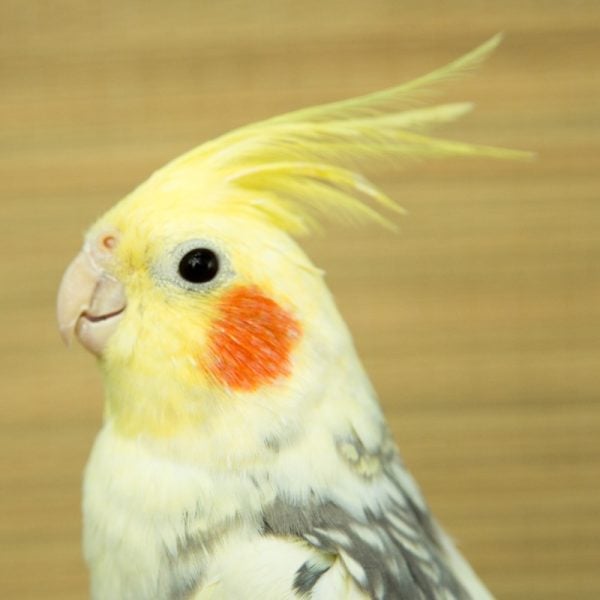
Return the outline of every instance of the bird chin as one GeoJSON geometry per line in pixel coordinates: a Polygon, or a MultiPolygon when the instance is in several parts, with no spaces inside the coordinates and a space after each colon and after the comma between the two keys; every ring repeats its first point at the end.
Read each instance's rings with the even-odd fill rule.
{"type": "Polygon", "coordinates": [[[95,316],[85,313],[80,316],[75,327],[75,335],[83,346],[94,355],[101,357],[109,339],[116,329],[124,313],[125,307],[106,315],[95,316]]]}

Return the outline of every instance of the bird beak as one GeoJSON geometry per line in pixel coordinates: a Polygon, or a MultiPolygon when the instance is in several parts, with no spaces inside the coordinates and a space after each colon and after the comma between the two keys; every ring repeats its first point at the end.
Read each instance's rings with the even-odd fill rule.
{"type": "Polygon", "coordinates": [[[88,247],[84,247],[68,267],[63,277],[59,288],[57,302],[57,316],[60,334],[68,346],[75,335],[85,348],[97,356],[101,355],[110,336],[114,331],[126,307],[126,298],[123,285],[100,266],[88,247]]]}

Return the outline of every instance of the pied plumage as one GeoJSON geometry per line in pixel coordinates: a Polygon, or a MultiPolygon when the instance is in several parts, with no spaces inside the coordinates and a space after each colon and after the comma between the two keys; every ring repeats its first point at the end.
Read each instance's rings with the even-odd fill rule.
{"type": "Polygon", "coordinates": [[[316,230],[324,218],[353,223],[370,221],[389,227],[388,213],[400,212],[398,206],[364,175],[364,169],[381,161],[450,156],[526,157],[525,153],[429,137],[428,130],[469,112],[470,103],[417,107],[433,86],[475,68],[500,41],[497,36],[459,60],[413,82],[367,96],[292,113],[242,128],[198,147],[164,167],[102,217],[87,233],[83,250],[68,269],[59,293],[59,321],[65,339],[74,333],[99,359],[106,390],[105,419],[86,470],[84,492],[84,546],[95,600],[211,599],[483,599],[491,597],[436,523],[394,446],[375,394],[357,356],[351,338],[317,269],[291,238],[316,230]]]}

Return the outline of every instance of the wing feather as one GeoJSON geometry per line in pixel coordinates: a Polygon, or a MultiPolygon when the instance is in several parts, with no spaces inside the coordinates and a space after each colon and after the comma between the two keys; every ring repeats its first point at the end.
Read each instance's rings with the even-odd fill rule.
{"type": "MultiPolygon", "coordinates": [[[[382,470],[377,476],[384,485],[380,488],[390,490],[387,496],[379,501],[380,510],[365,508],[362,514],[355,514],[332,501],[315,500],[302,504],[296,504],[289,499],[277,498],[263,513],[264,535],[299,537],[326,555],[336,557],[352,583],[368,597],[377,600],[392,598],[399,600],[430,599],[480,600],[489,596],[474,574],[461,568],[460,557],[431,516],[413,480],[403,466],[395,449],[391,450],[386,440],[386,450],[380,450],[377,459],[383,463],[382,470]]],[[[356,457],[364,458],[364,447],[355,439],[356,457]]],[[[322,589],[328,579],[324,574],[319,585],[322,589]]]]}

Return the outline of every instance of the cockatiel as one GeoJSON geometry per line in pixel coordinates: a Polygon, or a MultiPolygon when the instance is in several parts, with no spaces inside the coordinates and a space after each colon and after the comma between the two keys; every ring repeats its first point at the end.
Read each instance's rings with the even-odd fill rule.
{"type": "Polygon", "coordinates": [[[317,229],[321,216],[341,221],[389,223],[379,209],[398,210],[397,205],[358,171],[363,163],[387,159],[458,155],[520,158],[523,153],[432,138],[423,133],[431,126],[458,118],[472,107],[465,103],[414,109],[414,103],[431,85],[476,67],[499,42],[497,36],[452,64],[407,84],[367,96],[300,111],[242,128],[205,144],[168,164],[105,214],[88,230],[82,250],[65,272],[58,296],[58,320],[65,339],[75,335],[100,361],[106,396],[104,421],[86,469],[84,487],[84,549],[94,600],[206,599],[482,599],[491,597],[432,517],[415,482],[402,463],[373,390],[322,276],[292,238],[317,229]]]}

